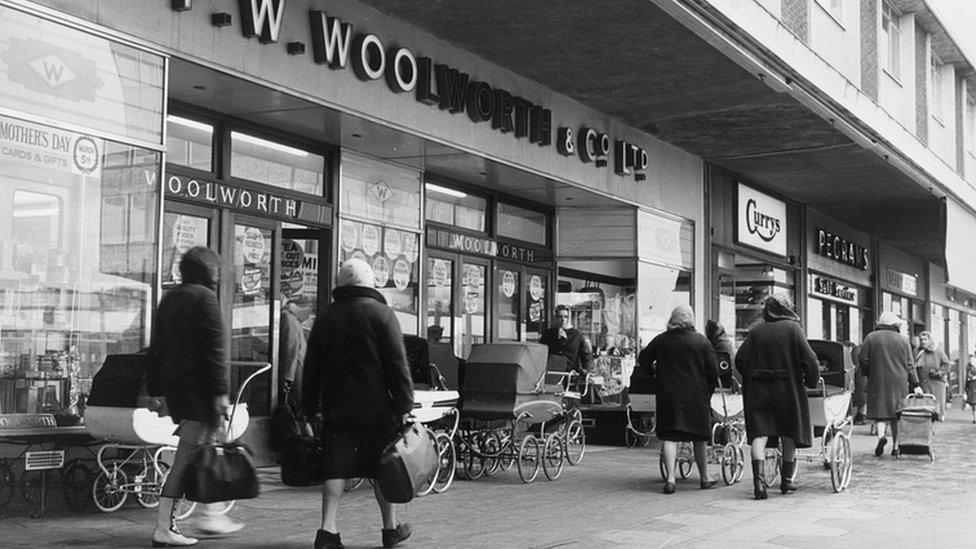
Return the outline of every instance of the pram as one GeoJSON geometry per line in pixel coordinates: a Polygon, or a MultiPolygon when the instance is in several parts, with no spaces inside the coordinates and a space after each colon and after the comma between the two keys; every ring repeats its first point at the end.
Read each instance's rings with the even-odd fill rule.
{"type": "MultiPolygon", "coordinates": [[[[125,504],[130,494],[134,495],[138,504],[146,509],[157,508],[162,487],[165,481],[171,459],[180,440],[174,433],[176,427],[171,418],[137,405],[134,398],[131,402],[113,401],[104,402],[90,399],[84,415],[86,429],[93,438],[108,441],[96,452],[97,473],[92,484],[92,498],[96,508],[105,513],[116,511],[125,504]]],[[[246,403],[240,401],[248,382],[270,369],[271,364],[265,364],[245,379],[237,392],[227,429],[227,438],[234,441],[244,434],[250,421],[246,403]]],[[[181,499],[177,506],[177,519],[187,518],[195,507],[196,503],[181,499]]],[[[99,384],[111,385],[111,378],[97,374],[93,380],[92,397],[100,391],[99,384]]],[[[234,502],[224,502],[220,512],[228,512],[234,502]]]]}
{"type": "Polygon", "coordinates": [[[630,380],[627,395],[628,400],[626,410],[627,423],[625,427],[625,441],[628,448],[647,446],[654,433],[656,425],[655,419],[656,415],[656,389],[654,376],[645,374],[640,368],[635,368],[630,380]]]}
{"type": "MultiPolygon", "coordinates": [[[[744,454],[742,448],[745,438],[743,412],[743,399],[736,380],[732,374],[731,358],[728,353],[718,352],[719,386],[711,396],[710,405],[714,420],[712,424],[711,435],[707,447],[707,461],[721,466],[723,482],[728,485],[741,481],[744,469],[744,454]]],[[[682,442],[678,444],[676,463],[677,472],[683,480],[690,474],[694,460],[692,443],[682,442]]],[[[662,479],[667,480],[663,451],[658,461],[662,479]]]]}
{"type": "Polygon", "coordinates": [[[564,400],[567,388],[561,384],[545,384],[548,347],[533,343],[474,344],[466,363],[462,389],[461,426],[457,440],[465,478],[472,479],[517,465],[521,480],[527,484],[535,479],[541,464],[547,478],[553,481],[561,475],[564,460],[571,450],[582,456],[583,448],[582,426],[577,417],[570,418],[564,400]],[[546,425],[561,420],[553,431],[547,433],[546,425]],[[537,432],[531,432],[532,425],[538,427],[537,432]],[[569,440],[574,433],[578,438],[569,440]]]}
{"type": "MultiPolygon", "coordinates": [[[[820,377],[817,388],[807,391],[811,423],[815,436],[821,436],[820,454],[815,455],[798,451],[797,458],[810,462],[820,460],[824,468],[830,471],[832,489],[835,493],[846,489],[851,479],[852,471],[852,457],[850,439],[853,428],[851,412],[851,401],[854,382],[854,367],[850,344],[825,340],[809,340],[809,344],[818,357],[820,368],[820,377]]],[[[782,457],[779,450],[767,449],[766,478],[774,478],[779,471],[782,457]]]]}
{"type": "Polygon", "coordinates": [[[902,455],[927,455],[934,462],[934,454],[931,449],[931,443],[934,432],[934,423],[939,420],[940,403],[937,396],[930,394],[917,395],[909,394],[905,398],[902,404],[896,411],[896,416],[898,423],[898,458],[902,455]]]}

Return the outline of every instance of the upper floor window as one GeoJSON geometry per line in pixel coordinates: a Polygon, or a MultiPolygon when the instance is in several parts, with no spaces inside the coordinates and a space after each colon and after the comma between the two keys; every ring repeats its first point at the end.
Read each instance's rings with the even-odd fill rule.
{"type": "Polygon", "coordinates": [[[882,7],[882,31],[879,46],[882,68],[895,78],[900,80],[900,48],[901,36],[899,19],[900,15],[889,2],[885,1],[882,7]]]}
{"type": "Polygon", "coordinates": [[[930,61],[930,104],[931,114],[941,123],[943,119],[944,112],[944,97],[943,64],[936,54],[932,54],[930,61]]]}

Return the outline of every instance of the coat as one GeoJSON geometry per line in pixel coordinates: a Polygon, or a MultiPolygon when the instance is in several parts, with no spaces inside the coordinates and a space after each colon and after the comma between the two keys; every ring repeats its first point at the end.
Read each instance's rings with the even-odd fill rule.
{"type": "MultiPolygon", "coordinates": [[[[185,420],[198,421],[218,426],[220,418],[214,406],[214,398],[230,394],[229,365],[226,358],[223,321],[217,296],[212,287],[213,281],[202,275],[200,279],[189,277],[184,273],[182,284],[166,293],[158,305],[151,338],[150,352],[153,371],[148,378],[148,392],[152,395],[164,395],[170,415],[176,423],[185,420]]],[[[189,265],[181,265],[181,271],[194,271],[189,265]]],[[[189,254],[183,258],[183,263],[194,261],[189,254]]]]}
{"type": "Polygon", "coordinates": [[[567,360],[568,369],[577,371],[585,375],[592,365],[592,360],[590,347],[581,332],[575,328],[565,329],[566,338],[559,338],[559,327],[554,327],[546,330],[538,342],[548,346],[550,355],[564,356],[567,360]]]}
{"type": "Polygon", "coordinates": [[[279,373],[280,385],[284,386],[286,382],[291,384],[291,393],[290,398],[296,403],[302,402],[301,395],[303,365],[307,348],[307,342],[300,321],[292,312],[285,308],[280,313],[279,348],[279,373]]]}
{"type": "Polygon", "coordinates": [[[646,374],[654,374],[657,378],[657,415],[656,435],[666,440],[671,439],[676,432],[691,436],[680,437],[696,440],[709,440],[711,431],[710,410],[710,400],[718,380],[716,357],[711,344],[703,335],[693,329],[669,329],[656,337],[639,353],[638,366],[646,374]]]}
{"type": "Polygon", "coordinates": [[[321,413],[326,427],[354,427],[367,429],[371,426],[397,422],[400,417],[413,409],[413,388],[402,336],[397,318],[380,293],[372,288],[345,285],[333,291],[334,302],[317,316],[309,337],[302,380],[302,406],[307,418],[321,413]]]}
{"type": "Polygon", "coordinates": [[[867,417],[876,420],[891,420],[895,418],[897,409],[906,395],[918,382],[910,345],[907,339],[899,333],[895,327],[880,325],[866,336],[859,350],[859,363],[864,373],[868,376],[867,391],[867,417]]]}
{"type": "Polygon", "coordinates": [[[813,438],[809,407],[805,388],[816,389],[819,378],[819,362],[799,324],[793,320],[780,319],[767,321],[754,327],[738,350],[735,360],[736,366],[742,376],[742,389],[747,437],[750,443],[757,437],[781,436],[793,439],[799,449],[811,447],[813,438]]]}

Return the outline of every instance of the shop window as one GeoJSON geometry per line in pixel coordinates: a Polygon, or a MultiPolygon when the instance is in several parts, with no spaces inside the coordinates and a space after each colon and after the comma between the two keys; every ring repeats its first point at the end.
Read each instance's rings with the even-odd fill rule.
{"type": "Polygon", "coordinates": [[[486,232],[487,199],[438,185],[427,183],[425,187],[426,195],[425,204],[426,220],[475,231],[486,232]]]}
{"type": "Polygon", "coordinates": [[[0,413],[32,413],[79,414],[79,402],[90,389],[91,379],[108,354],[136,352],[147,345],[155,270],[158,199],[157,186],[145,184],[159,179],[161,154],[47,126],[0,117],[0,139],[6,149],[23,153],[0,155],[0,212],[5,212],[10,224],[0,228],[0,413]]]}
{"type": "Polygon", "coordinates": [[[210,219],[203,217],[184,215],[168,211],[164,213],[162,241],[163,259],[161,273],[162,288],[167,289],[177,286],[182,282],[179,267],[183,254],[194,246],[209,246],[210,219]]]}
{"type": "Polygon", "coordinates": [[[462,298],[463,310],[460,318],[461,346],[459,356],[466,359],[474,344],[486,342],[487,327],[486,320],[487,299],[486,292],[487,266],[483,264],[462,262],[462,298]]]}
{"type": "Polygon", "coordinates": [[[419,231],[421,223],[421,203],[420,176],[419,172],[388,163],[371,160],[343,152],[341,166],[341,176],[339,206],[341,214],[384,225],[393,225],[419,231]]]}
{"type": "MultiPolygon", "coordinates": [[[[792,272],[761,263],[754,263],[749,257],[736,257],[736,285],[735,289],[736,317],[735,327],[737,343],[742,343],[751,328],[762,321],[762,314],[766,298],[774,294],[784,295],[789,298],[792,303],[796,304],[796,299],[792,272]]],[[[827,324],[822,329],[830,330],[829,318],[827,324]]]]}
{"type": "Polygon", "coordinates": [[[178,165],[209,172],[213,171],[213,145],[214,129],[212,125],[194,120],[170,115],[167,119],[167,162],[178,165]]]}
{"type": "Polygon", "coordinates": [[[453,338],[453,283],[454,261],[438,258],[427,258],[426,264],[427,285],[426,332],[426,336],[429,341],[437,343],[442,341],[451,342],[453,338]]]}
{"type": "Polygon", "coordinates": [[[325,157],[305,150],[237,131],[231,133],[231,162],[230,173],[231,177],[249,180],[277,187],[320,197],[324,195],[324,186],[326,166],[325,157]]]}
{"type": "Polygon", "coordinates": [[[526,276],[524,296],[525,309],[522,322],[522,341],[537,341],[548,324],[548,319],[544,318],[547,310],[546,303],[547,281],[548,277],[544,274],[528,272],[526,276]]]}
{"type": "Polygon", "coordinates": [[[359,258],[370,264],[374,272],[376,289],[384,296],[389,306],[394,310],[399,321],[401,329],[405,334],[418,335],[419,311],[419,234],[373,224],[341,219],[339,227],[340,250],[339,255],[340,263],[351,258],[359,258]]]}
{"type": "Polygon", "coordinates": [[[640,333],[640,346],[645,346],[657,335],[665,331],[667,323],[674,308],[680,305],[690,305],[692,298],[691,288],[692,274],[691,270],[686,270],[640,262],[638,266],[638,279],[640,287],[638,305],[640,333]]]}
{"type": "Polygon", "coordinates": [[[498,268],[496,272],[496,292],[497,328],[496,341],[517,341],[519,337],[519,306],[520,298],[518,290],[520,286],[520,273],[514,269],[498,268]]]}
{"type": "Polygon", "coordinates": [[[496,216],[497,224],[496,231],[498,236],[512,238],[545,246],[548,242],[549,215],[543,212],[539,212],[500,202],[496,208],[496,216]]]}

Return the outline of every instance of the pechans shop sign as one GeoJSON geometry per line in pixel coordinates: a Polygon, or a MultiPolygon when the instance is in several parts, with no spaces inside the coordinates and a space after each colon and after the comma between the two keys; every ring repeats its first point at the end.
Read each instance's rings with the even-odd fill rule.
{"type": "MultiPolygon", "coordinates": [[[[437,63],[429,57],[415,55],[409,48],[389,47],[375,34],[364,32],[354,34],[352,25],[319,10],[310,10],[309,14],[314,62],[334,70],[344,70],[351,67],[359,79],[367,82],[384,80],[391,91],[398,94],[412,93],[416,101],[456,114],[465,114],[474,124],[487,123],[494,130],[543,147],[553,146],[553,117],[551,109],[484,81],[475,80],[469,74],[445,64],[437,63]]],[[[633,176],[638,182],[646,179],[645,171],[649,165],[649,155],[646,150],[625,140],[615,139],[595,128],[557,127],[556,131],[556,151],[563,156],[577,156],[581,162],[607,167],[612,156],[614,173],[621,176],[633,176]]],[[[239,0],[242,34],[249,38],[256,37],[263,43],[277,43],[284,20],[285,0],[239,0]]],[[[172,10],[185,11],[192,9],[192,0],[172,0],[172,10]]],[[[222,26],[230,23],[230,14],[216,13],[211,15],[212,24],[222,26]]],[[[286,46],[291,54],[305,53],[305,43],[291,42],[286,46]]]]}

